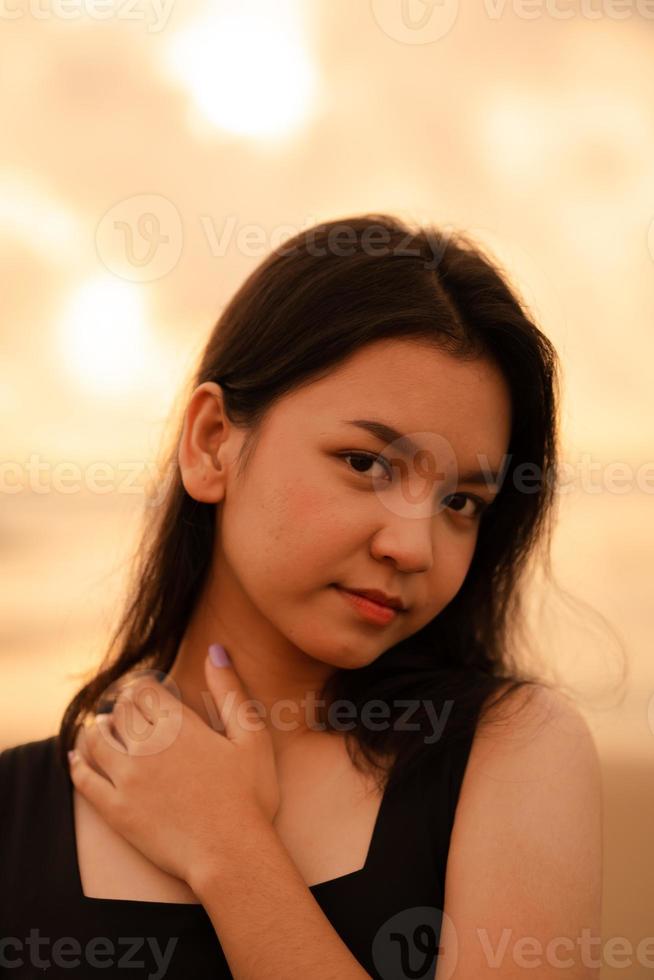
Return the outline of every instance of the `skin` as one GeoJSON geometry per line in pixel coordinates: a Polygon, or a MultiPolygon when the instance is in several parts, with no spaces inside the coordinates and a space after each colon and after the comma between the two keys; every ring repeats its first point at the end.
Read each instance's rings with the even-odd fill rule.
{"type": "Polygon", "coordinates": [[[376,482],[385,473],[381,464],[372,462],[366,473],[338,454],[349,452],[381,453],[388,448],[374,436],[342,423],[346,419],[379,419],[412,436],[426,450],[441,453],[442,460],[477,469],[483,454],[496,472],[501,467],[510,436],[511,406],[509,390],[499,370],[488,360],[460,361],[420,341],[384,340],[366,346],[324,378],[286,396],[272,407],[245,473],[238,475],[235,461],[247,433],[227,419],[220,386],[209,382],[198,386],[188,404],[178,458],[184,486],[193,499],[216,504],[216,544],[208,583],[196,606],[170,675],[179,687],[184,702],[208,721],[203,664],[209,643],[222,642],[248,692],[263,704],[276,756],[282,756],[294,740],[312,734],[311,698],[335,668],[362,667],[433,619],[459,591],[472,560],[479,526],[474,504],[459,497],[454,507],[442,504],[446,493],[473,493],[491,503],[495,490],[487,486],[427,484],[409,458],[409,484],[403,488],[395,474],[395,490],[376,482]],[[332,586],[334,582],[357,588],[378,588],[401,597],[409,608],[383,628],[360,619],[332,586]],[[277,702],[281,724],[270,715],[277,702]]]}

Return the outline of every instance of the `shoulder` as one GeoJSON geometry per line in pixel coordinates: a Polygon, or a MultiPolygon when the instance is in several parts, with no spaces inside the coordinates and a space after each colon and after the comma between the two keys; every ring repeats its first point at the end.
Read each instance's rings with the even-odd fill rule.
{"type": "Polygon", "coordinates": [[[543,779],[562,777],[564,771],[576,764],[598,773],[599,760],[594,740],[588,724],[574,702],[562,692],[539,684],[527,685],[512,691],[501,701],[489,701],[477,728],[470,753],[469,767],[471,774],[475,771],[487,778],[515,775],[543,779]],[[537,773],[527,767],[538,764],[537,773]]]}
{"type": "Polygon", "coordinates": [[[6,809],[9,795],[19,792],[27,793],[30,788],[42,783],[57,764],[57,735],[27,742],[8,747],[0,751],[0,797],[6,809]]]}
{"type": "Polygon", "coordinates": [[[28,821],[32,827],[47,827],[49,805],[60,796],[64,773],[57,754],[58,735],[19,744],[6,748],[0,752],[0,834],[8,839],[15,835],[18,840],[22,835],[22,829],[28,821]]]}
{"type": "Polygon", "coordinates": [[[532,827],[552,825],[552,818],[557,811],[560,820],[578,818],[577,810],[593,802],[593,820],[601,806],[601,767],[595,742],[587,721],[572,700],[560,691],[540,685],[529,685],[511,692],[503,701],[491,704],[478,725],[473,741],[461,793],[461,816],[481,805],[489,812],[505,818],[508,812],[516,815],[511,823],[531,812],[532,827]]]}
{"type": "Polygon", "coordinates": [[[454,829],[465,827],[467,816],[480,807],[503,818],[507,811],[524,817],[529,809],[534,824],[549,822],[558,803],[564,805],[571,820],[576,809],[592,802],[596,811],[601,809],[601,767],[595,742],[588,724],[574,702],[562,692],[539,685],[528,685],[512,691],[503,699],[489,702],[477,726],[466,767],[454,829]]]}
{"type": "MultiPolygon", "coordinates": [[[[593,736],[581,712],[565,694],[538,684],[517,689],[484,712],[475,733],[457,807],[447,864],[444,911],[458,932],[460,975],[497,976],[497,961],[489,957],[505,930],[509,929],[509,945],[505,948],[507,976],[522,976],[527,965],[537,978],[561,975],[554,958],[548,969],[546,950],[555,937],[570,937],[578,957],[583,930],[599,931],[601,907],[602,792],[600,763],[593,736]],[[521,937],[531,937],[529,951],[524,944],[516,951],[512,945],[521,937]],[[541,948],[542,972],[534,971],[536,948],[541,948]],[[521,970],[515,957],[524,956],[521,970]]],[[[574,977],[596,977],[597,973],[581,967],[574,977]]]]}
{"type": "Polygon", "coordinates": [[[57,734],[48,737],[13,745],[0,750],[0,773],[11,772],[26,765],[37,765],[53,758],[56,750],[57,734]]]}

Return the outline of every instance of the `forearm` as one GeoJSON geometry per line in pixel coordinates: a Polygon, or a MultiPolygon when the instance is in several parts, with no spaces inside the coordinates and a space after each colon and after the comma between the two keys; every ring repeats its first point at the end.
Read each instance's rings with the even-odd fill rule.
{"type": "Polygon", "coordinates": [[[370,976],[351,953],[317,903],[271,824],[262,818],[236,846],[231,842],[219,859],[204,868],[190,885],[210,917],[235,980],[286,980],[290,977],[310,977],[314,980],[370,980],[370,976]]]}

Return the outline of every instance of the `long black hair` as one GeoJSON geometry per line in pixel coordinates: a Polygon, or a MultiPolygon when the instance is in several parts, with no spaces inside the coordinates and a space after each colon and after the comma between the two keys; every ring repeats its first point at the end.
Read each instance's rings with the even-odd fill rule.
{"type": "MultiPolygon", "coordinates": [[[[467,738],[490,709],[521,687],[529,694],[547,682],[518,667],[517,647],[524,642],[524,574],[539,545],[546,564],[549,559],[558,447],[558,361],[554,347],[537,326],[496,262],[462,232],[444,232],[433,226],[414,228],[386,214],[371,214],[318,224],[283,243],[254,269],[224,309],[209,338],[191,383],[191,390],[208,380],[221,385],[228,418],[249,430],[238,462],[244,469],[256,444],[258,428],[272,405],[286,394],[324,376],[362,347],[383,338],[425,340],[457,358],[489,357],[500,369],[510,389],[513,421],[506,469],[499,493],[482,518],[473,558],[460,591],[432,621],[360,669],[336,669],[321,693],[327,705],[342,697],[355,706],[346,739],[353,763],[366,763],[387,776],[381,758],[393,758],[392,779],[410,770],[428,747],[438,753],[455,739],[467,738]],[[427,745],[425,700],[449,715],[438,745],[427,745]],[[383,727],[361,724],[361,706],[376,699],[389,706],[391,723],[383,727]],[[537,476],[527,493],[517,476],[526,463],[537,476]],[[415,704],[408,728],[391,722],[406,716],[406,699],[415,704]]],[[[182,484],[177,458],[183,416],[163,457],[163,479],[168,484],[162,505],[151,510],[135,555],[126,603],[101,665],[67,705],[60,727],[58,747],[62,764],[87,713],[98,710],[106,690],[134,668],[169,672],[210,568],[214,542],[216,505],[193,500],[182,484]]],[[[331,731],[327,712],[318,716],[331,731]]]]}

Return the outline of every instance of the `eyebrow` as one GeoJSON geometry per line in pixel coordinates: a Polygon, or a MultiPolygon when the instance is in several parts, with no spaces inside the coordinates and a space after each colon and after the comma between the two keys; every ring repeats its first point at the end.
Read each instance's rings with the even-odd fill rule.
{"type": "MultiPolygon", "coordinates": [[[[366,431],[386,444],[395,443],[399,450],[406,455],[416,455],[422,448],[407,435],[402,434],[392,426],[379,420],[355,419],[353,420],[343,420],[346,424],[354,426],[366,431]]],[[[497,484],[500,474],[494,471],[469,470],[458,475],[458,482],[480,486],[490,489],[497,484]]]]}

